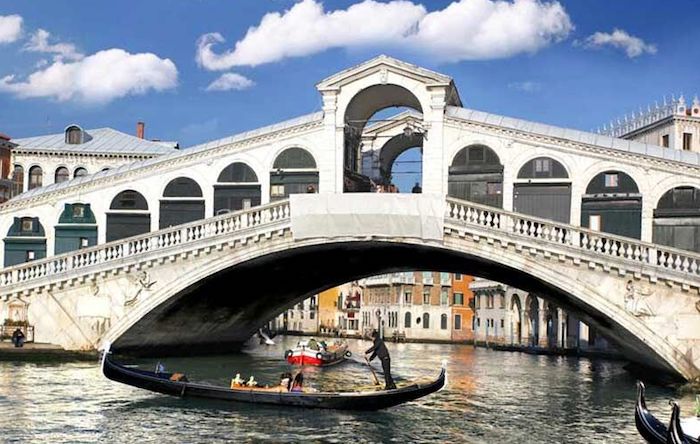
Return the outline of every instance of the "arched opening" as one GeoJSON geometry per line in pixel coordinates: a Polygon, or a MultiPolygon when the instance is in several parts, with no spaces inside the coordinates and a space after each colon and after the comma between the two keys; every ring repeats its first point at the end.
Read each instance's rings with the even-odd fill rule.
{"type": "Polygon", "coordinates": [[[654,211],[653,222],[653,242],[659,244],[696,252],[700,252],[700,189],[688,186],[674,188],[666,192],[660,199],[654,211]]]}
{"type": "Polygon", "coordinates": [[[529,330],[528,345],[531,346],[539,346],[540,327],[539,320],[540,316],[539,309],[539,301],[537,297],[530,294],[527,299],[526,306],[527,304],[527,314],[529,330]]]}
{"type": "Polygon", "coordinates": [[[448,318],[447,314],[442,313],[441,316],[440,326],[441,330],[447,330],[448,326],[448,318]]]}
{"type": "Polygon", "coordinates": [[[20,165],[14,165],[12,177],[13,187],[13,196],[20,194],[24,191],[24,168],[20,165]]]}
{"type": "Polygon", "coordinates": [[[193,221],[203,219],[205,214],[205,203],[203,197],[201,188],[195,180],[185,177],[179,177],[170,181],[163,192],[163,196],[160,201],[159,222],[159,228],[161,229],[182,224],[193,221]]]}
{"type": "Polygon", "coordinates": [[[214,186],[214,214],[216,215],[260,205],[261,201],[261,186],[257,176],[253,169],[245,163],[239,162],[234,162],[222,170],[217,179],[217,183],[214,186]]]}
{"type": "Polygon", "coordinates": [[[550,348],[554,348],[558,346],[559,329],[559,325],[558,308],[552,304],[548,302],[546,306],[546,323],[547,345],[550,348]]]}
{"type": "Polygon", "coordinates": [[[503,181],[503,167],[497,154],[490,148],[484,145],[471,145],[459,151],[454,158],[448,172],[448,196],[495,207],[502,207],[503,181]]]}
{"type": "Polygon", "coordinates": [[[81,127],[77,125],[69,125],[65,130],[65,144],[80,144],[86,141],[84,136],[85,134],[81,127]]]}
{"type": "Polygon", "coordinates": [[[422,321],[422,325],[423,329],[429,329],[430,327],[430,314],[426,312],[426,313],[423,314],[422,321]]]}
{"type": "Polygon", "coordinates": [[[76,178],[83,177],[88,175],[88,172],[86,168],[82,167],[79,167],[75,169],[74,174],[74,178],[76,178]]]}
{"type": "Polygon", "coordinates": [[[411,312],[406,311],[404,318],[404,328],[411,328],[411,312]]]}
{"type": "Polygon", "coordinates": [[[29,169],[29,178],[28,191],[42,186],[43,180],[43,169],[39,166],[34,166],[29,169]]]}
{"type": "Polygon", "coordinates": [[[121,239],[146,233],[150,231],[151,220],[147,202],[143,195],[133,190],[125,190],[115,196],[110,205],[110,210],[107,214],[106,235],[107,242],[121,239]]]}
{"type": "MultiPolygon", "coordinates": [[[[344,120],[344,192],[369,191],[371,171],[363,171],[362,138],[366,126],[370,121],[378,122],[387,121],[392,119],[377,119],[373,117],[387,108],[398,107],[410,108],[421,113],[423,112],[420,102],[414,94],[402,86],[391,84],[381,84],[368,87],[357,93],[350,101],[345,111],[344,120]]],[[[420,137],[420,146],[414,140],[411,145],[403,148],[395,154],[394,159],[404,150],[413,147],[422,146],[422,140],[425,133],[420,123],[407,123],[402,134],[407,139],[420,137]]],[[[394,143],[403,144],[407,143],[398,139],[394,143]]],[[[382,175],[381,179],[385,181],[389,177],[382,175]]]]}
{"type": "Polygon", "coordinates": [[[571,195],[571,183],[567,171],[561,163],[549,157],[538,157],[527,162],[520,168],[514,187],[513,204],[515,212],[526,214],[565,223],[570,223],[571,195]]]}
{"type": "Polygon", "coordinates": [[[513,294],[511,298],[511,305],[510,309],[511,313],[511,343],[513,344],[520,345],[522,342],[522,305],[518,294],[513,294]]]}
{"type": "Polygon", "coordinates": [[[319,178],[316,161],[310,153],[303,148],[293,147],[285,150],[277,156],[273,164],[272,170],[270,173],[270,201],[280,200],[288,197],[292,194],[307,193],[314,193],[318,192],[318,188],[319,178]]]}
{"type": "Polygon", "coordinates": [[[55,227],[55,254],[60,254],[85,248],[96,245],[98,230],[95,217],[91,209],[91,205],[84,203],[64,204],[64,209],[59,218],[58,223],[55,227]]]}
{"type": "Polygon", "coordinates": [[[15,217],[4,241],[4,266],[6,267],[46,257],[46,241],[44,229],[38,217],[15,217]]]}
{"type": "Polygon", "coordinates": [[[582,197],[581,218],[581,226],[599,231],[639,239],[641,238],[642,196],[636,183],[628,174],[620,171],[611,170],[597,174],[589,183],[585,193],[582,197]]]}
{"type": "Polygon", "coordinates": [[[69,180],[70,179],[70,175],[69,170],[65,167],[60,167],[56,169],[55,174],[54,182],[57,183],[61,183],[69,180]]]}

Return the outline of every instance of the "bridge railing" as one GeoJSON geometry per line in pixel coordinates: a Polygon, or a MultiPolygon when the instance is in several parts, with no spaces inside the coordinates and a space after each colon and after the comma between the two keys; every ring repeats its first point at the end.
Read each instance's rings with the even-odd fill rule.
{"type": "Polygon", "coordinates": [[[147,252],[161,250],[202,239],[210,238],[290,219],[290,209],[288,199],[269,204],[197,221],[104,244],[18,265],[4,269],[0,273],[0,287],[27,282],[32,280],[67,272],[84,267],[118,261],[131,256],[147,252]]]}
{"type": "Polygon", "coordinates": [[[599,255],[623,259],[662,269],[685,273],[695,276],[700,275],[700,254],[678,249],[645,242],[633,239],[542,219],[457,199],[447,198],[446,221],[454,221],[462,224],[480,226],[487,229],[496,230],[520,237],[535,239],[549,243],[563,245],[599,255]]]}

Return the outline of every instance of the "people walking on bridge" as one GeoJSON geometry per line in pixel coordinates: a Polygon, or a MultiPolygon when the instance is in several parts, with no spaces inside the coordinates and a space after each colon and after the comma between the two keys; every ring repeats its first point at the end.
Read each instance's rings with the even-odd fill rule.
{"type": "Polygon", "coordinates": [[[381,360],[385,381],[385,389],[389,390],[392,389],[397,389],[391,374],[391,369],[390,356],[387,348],[379,334],[376,330],[373,330],[371,336],[374,342],[373,346],[366,350],[365,354],[372,353],[368,360],[371,361],[377,356],[381,360]]]}
{"type": "Polygon", "coordinates": [[[26,337],[20,328],[17,328],[13,333],[11,340],[15,347],[23,347],[26,337]]]}

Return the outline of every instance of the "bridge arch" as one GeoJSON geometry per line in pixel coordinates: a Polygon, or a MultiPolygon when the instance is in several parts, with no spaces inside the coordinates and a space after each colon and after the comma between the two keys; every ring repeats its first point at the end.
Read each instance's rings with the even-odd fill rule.
{"type": "Polygon", "coordinates": [[[503,207],[503,173],[504,167],[498,155],[490,146],[482,144],[472,144],[461,149],[454,155],[448,171],[448,196],[473,202],[499,207],[503,207]]]}
{"type": "Polygon", "coordinates": [[[393,166],[395,162],[401,154],[413,148],[420,148],[422,158],[423,140],[423,135],[418,133],[413,133],[409,135],[400,134],[392,137],[381,147],[379,155],[379,162],[380,174],[383,186],[391,184],[393,166]]]}
{"type": "Polygon", "coordinates": [[[270,201],[278,200],[286,198],[295,193],[317,193],[319,190],[319,173],[316,159],[310,151],[304,148],[297,146],[293,146],[284,149],[276,155],[270,170],[270,201]]]}
{"type": "Polygon", "coordinates": [[[132,189],[128,189],[117,193],[112,200],[108,211],[106,214],[106,238],[107,242],[150,232],[151,227],[151,216],[148,203],[144,195],[139,192],[132,189]]]}

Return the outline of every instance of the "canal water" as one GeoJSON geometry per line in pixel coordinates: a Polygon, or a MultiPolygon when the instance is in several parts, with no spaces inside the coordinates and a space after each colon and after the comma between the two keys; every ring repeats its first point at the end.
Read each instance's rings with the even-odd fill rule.
{"type": "MultiPolygon", "coordinates": [[[[388,344],[392,359],[393,373],[398,381],[437,376],[441,360],[447,360],[448,387],[424,399],[383,411],[368,413],[312,410],[178,399],[144,391],[107,380],[99,372],[97,363],[84,362],[47,364],[0,362],[0,442],[16,443],[35,442],[66,443],[98,442],[115,443],[199,443],[267,441],[278,442],[316,442],[563,443],[642,443],[635,429],[633,415],[636,381],[621,367],[623,363],[494,351],[459,345],[427,344],[388,344]]],[[[184,371],[190,379],[226,385],[238,371],[243,378],[253,374],[258,381],[278,382],[280,372],[289,370],[282,355],[299,338],[281,337],[275,346],[251,346],[242,353],[223,356],[166,358],[162,360],[169,371],[184,371]]],[[[310,368],[305,373],[305,383],[317,389],[351,389],[372,385],[371,373],[359,360],[370,342],[351,339],[352,360],[326,369],[310,368]]],[[[652,387],[649,391],[649,408],[666,420],[669,412],[667,401],[673,395],[672,391],[652,387]]],[[[131,361],[144,368],[152,368],[156,360],[131,361]]],[[[688,413],[693,403],[687,398],[682,405],[688,413]]]]}

